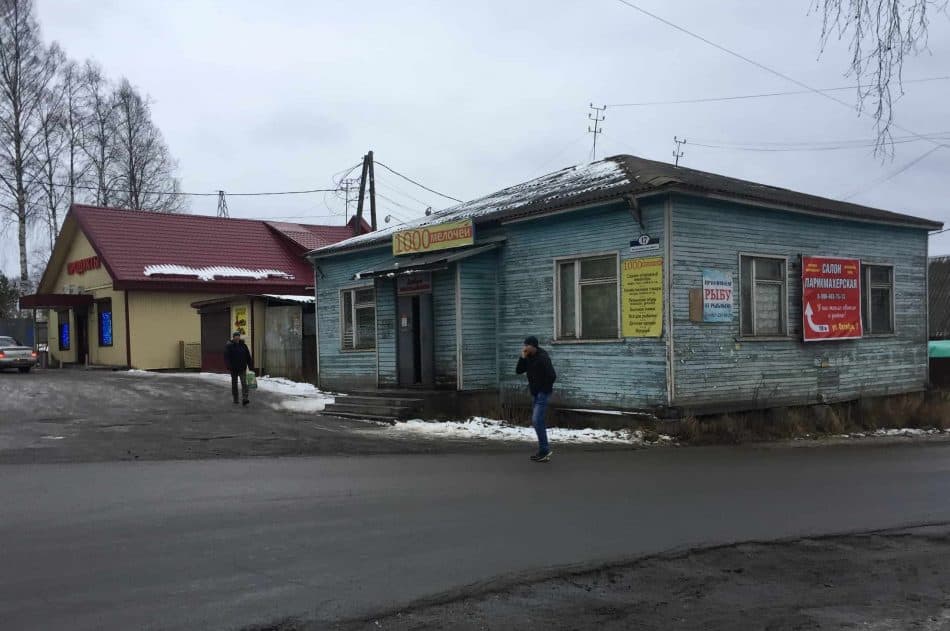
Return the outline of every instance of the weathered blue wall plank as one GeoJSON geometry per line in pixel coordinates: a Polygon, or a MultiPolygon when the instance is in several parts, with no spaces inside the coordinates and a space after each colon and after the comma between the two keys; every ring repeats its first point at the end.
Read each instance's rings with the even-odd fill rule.
{"type": "Polygon", "coordinates": [[[496,252],[491,251],[458,262],[461,285],[462,320],[462,390],[478,390],[497,388],[497,363],[496,321],[497,261],[496,252]]]}
{"type": "Polygon", "coordinates": [[[674,378],[676,406],[699,407],[717,404],[745,404],[759,406],[817,402],[820,394],[828,401],[922,389],[925,385],[927,365],[925,303],[926,231],[842,221],[773,210],[756,209],[737,204],[676,196],[673,200],[673,254],[674,378]],[[800,255],[855,257],[866,263],[895,265],[896,332],[893,336],[866,338],[856,341],[802,342],[801,271],[800,255]],[[739,252],[789,257],[787,271],[789,338],[776,341],[739,340],[739,252]],[[728,324],[696,323],[689,321],[689,289],[701,287],[704,267],[732,272],[736,294],[734,322],[728,324]]]}
{"type": "MultiPolygon", "coordinates": [[[[626,205],[616,205],[581,210],[505,226],[507,239],[499,256],[498,326],[499,370],[503,398],[521,401],[526,387],[524,376],[515,375],[514,368],[526,335],[536,335],[549,352],[558,374],[554,400],[560,405],[578,407],[645,408],[667,404],[665,345],[664,338],[634,338],[608,343],[550,343],[554,336],[554,258],[604,253],[619,253],[622,260],[629,257],[629,243],[641,234],[640,227],[626,205]]],[[[664,207],[662,203],[644,203],[642,207],[645,229],[653,237],[664,239],[664,207]]]]}

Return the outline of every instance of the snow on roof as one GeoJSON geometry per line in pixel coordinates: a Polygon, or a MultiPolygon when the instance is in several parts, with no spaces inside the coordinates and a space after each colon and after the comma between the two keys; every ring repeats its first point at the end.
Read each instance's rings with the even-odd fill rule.
{"type": "Polygon", "coordinates": [[[160,264],[158,265],[147,265],[144,269],[144,275],[150,277],[155,275],[195,277],[203,281],[211,281],[221,278],[235,278],[260,280],[268,278],[280,278],[292,280],[294,276],[283,271],[270,269],[249,269],[234,267],[219,266],[205,267],[191,267],[186,265],[168,264],[160,264]]]}
{"type": "Polygon", "coordinates": [[[308,296],[294,295],[284,295],[264,294],[263,297],[279,300],[310,304],[315,302],[315,299],[313,295],[308,296]]]}
{"type": "Polygon", "coordinates": [[[559,200],[567,200],[601,190],[609,189],[629,184],[628,177],[618,161],[607,159],[592,163],[569,167],[523,183],[503,189],[489,195],[454,206],[425,217],[358,236],[318,249],[317,253],[329,252],[387,240],[393,233],[408,229],[458,220],[485,217],[531,204],[549,204],[559,200]]]}

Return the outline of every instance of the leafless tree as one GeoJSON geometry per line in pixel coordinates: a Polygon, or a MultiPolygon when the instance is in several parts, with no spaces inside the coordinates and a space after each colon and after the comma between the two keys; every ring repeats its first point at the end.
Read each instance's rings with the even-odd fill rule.
{"type": "Polygon", "coordinates": [[[49,85],[54,79],[55,69],[47,50],[40,40],[39,28],[34,15],[32,0],[0,0],[0,211],[17,225],[21,285],[29,285],[29,273],[27,239],[27,226],[32,220],[35,209],[34,203],[37,147],[40,140],[40,111],[49,85]]]}
{"type": "Polygon", "coordinates": [[[117,110],[112,88],[99,66],[93,62],[87,60],[81,75],[81,89],[84,114],[83,121],[84,132],[82,146],[82,150],[88,162],[88,169],[94,190],[91,202],[100,206],[109,206],[113,201],[111,193],[115,183],[114,179],[116,156],[116,146],[114,139],[116,134],[117,110]]]}
{"type": "Polygon", "coordinates": [[[894,102],[903,94],[902,75],[904,59],[927,49],[930,15],[946,11],[948,0],[813,0],[813,10],[822,15],[821,49],[822,53],[831,37],[849,41],[849,49],[852,55],[848,74],[858,81],[858,111],[872,111],[875,121],[878,141],[875,152],[891,153],[893,146],[891,128],[894,122],[894,102]]]}
{"type": "Polygon", "coordinates": [[[160,131],[152,121],[150,104],[127,79],[122,79],[115,90],[114,99],[116,110],[116,188],[119,192],[122,206],[136,210],[149,210],[161,212],[174,212],[184,209],[183,198],[180,194],[179,183],[174,173],[177,166],[170,153],[160,131]]]}
{"type": "Polygon", "coordinates": [[[73,61],[67,60],[60,71],[64,100],[64,114],[63,125],[66,138],[66,155],[65,159],[66,175],[65,183],[68,187],[68,199],[69,205],[75,204],[77,187],[86,184],[89,162],[83,151],[87,120],[82,81],[82,69],[73,61]]]}
{"type": "MultiPolygon", "coordinates": [[[[35,160],[38,173],[38,186],[41,192],[43,212],[51,250],[59,231],[59,219],[61,207],[68,191],[61,181],[66,171],[66,152],[69,140],[66,127],[67,116],[66,87],[61,74],[57,74],[58,79],[49,84],[45,97],[40,102],[38,109],[39,138],[36,148],[35,160]]],[[[55,43],[49,51],[50,63],[57,69],[65,67],[65,56],[55,43]]]]}

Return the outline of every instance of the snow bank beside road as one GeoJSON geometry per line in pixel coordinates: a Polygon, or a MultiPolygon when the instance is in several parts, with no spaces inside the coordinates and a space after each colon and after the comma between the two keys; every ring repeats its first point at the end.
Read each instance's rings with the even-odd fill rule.
{"type": "MultiPolygon", "coordinates": [[[[515,426],[502,421],[480,417],[474,417],[466,421],[433,421],[411,420],[397,423],[388,430],[393,433],[441,439],[471,439],[528,442],[537,441],[533,427],[515,426]]],[[[620,430],[548,428],[549,440],[553,443],[646,445],[671,444],[675,442],[671,436],[660,435],[656,441],[648,442],[643,431],[620,430]]]]}
{"type": "MultiPolygon", "coordinates": [[[[286,396],[273,407],[293,412],[302,413],[315,413],[323,411],[326,405],[333,403],[335,397],[318,389],[311,384],[292,381],[288,379],[265,376],[258,376],[257,381],[259,391],[286,396]]],[[[129,370],[126,374],[137,376],[160,377],[171,377],[197,380],[214,383],[229,387],[231,382],[230,375],[218,373],[163,373],[138,370],[129,370]]]]}

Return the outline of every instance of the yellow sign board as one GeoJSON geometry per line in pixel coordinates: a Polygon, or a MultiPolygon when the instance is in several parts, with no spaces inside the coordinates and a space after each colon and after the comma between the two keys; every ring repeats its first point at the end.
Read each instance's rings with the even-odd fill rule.
{"type": "Polygon", "coordinates": [[[622,336],[627,337],[660,337],[662,333],[663,291],[663,257],[626,259],[622,263],[622,336]]]}
{"type": "Polygon", "coordinates": [[[233,319],[232,326],[232,332],[240,331],[242,335],[247,335],[248,327],[248,306],[237,306],[232,308],[232,315],[233,319]]]}
{"type": "Polygon", "coordinates": [[[393,235],[392,246],[394,256],[434,251],[467,246],[474,244],[474,227],[471,219],[467,219],[400,231],[393,235]]]}

